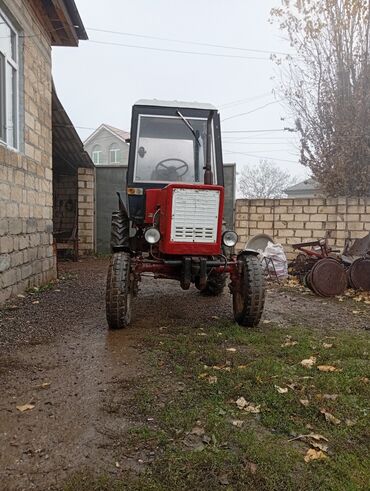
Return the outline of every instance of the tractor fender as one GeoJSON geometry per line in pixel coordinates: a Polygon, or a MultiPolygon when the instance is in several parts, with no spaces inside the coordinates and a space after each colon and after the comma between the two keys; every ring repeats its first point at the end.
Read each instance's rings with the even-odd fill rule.
{"type": "Polygon", "coordinates": [[[239,257],[245,255],[245,256],[249,255],[256,256],[256,258],[259,254],[259,252],[254,249],[251,249],[247,248],[239,252],[237,256],[239,257]]]}

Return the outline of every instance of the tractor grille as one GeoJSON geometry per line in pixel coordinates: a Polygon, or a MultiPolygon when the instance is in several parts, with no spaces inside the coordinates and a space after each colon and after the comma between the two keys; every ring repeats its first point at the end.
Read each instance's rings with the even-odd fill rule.
{"type": "Polygon", "coordinates": [[[220,196],[220,191],[195,189],[184,189],[181,188],[173,190],[171,237],[171,242],[187,242],[210,243],[215,243],[217,239],[218,220],[220,196]]]}

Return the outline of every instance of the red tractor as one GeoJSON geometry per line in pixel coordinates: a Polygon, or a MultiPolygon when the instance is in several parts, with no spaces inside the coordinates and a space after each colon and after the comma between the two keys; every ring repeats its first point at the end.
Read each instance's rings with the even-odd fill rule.
{"type": "Polygon", "coordinates": [[[264,275],[255,250],[245,250],[235,255],[233,250],[238,238],[234,231],[223,229],[224,183],[219,112],[211,105],[205,104],[140,100],[132,108],[131,138],[127,178],[127,206],[119,199],[119,210],[112,215],[111,242],[112,256],[107,277],[106,308],[108,325],[112,329],[120,329],[129,325],[131,317],[131,298],[137,295],[142,273],[151,273],[157,278],[177,280],[183,290],[188,290],[191,284],[205,294],[217,296],[222,293],[229,275],[235,321],[243,326],[257,326],[263,310],[265,296],[264,275]]]}

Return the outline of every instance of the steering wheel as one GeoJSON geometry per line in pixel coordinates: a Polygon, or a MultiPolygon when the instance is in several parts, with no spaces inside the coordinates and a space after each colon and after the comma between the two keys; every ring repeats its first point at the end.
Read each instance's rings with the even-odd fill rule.
{"type": "Polygon", "coordinates": [[[175,172],[179,178],[184,176],[188,171],[189,170],[189,166],[184,160],[176,158],[169,158],[161,161],[157,164],[154,171],[160,174],[163,170],[167,171],[169,175],[173,174],[175,172]],[[174,166],[166,165],[166,162],[180,162],[181,165],[177,166],[174,166]],[[182,169],[184,169],[183,172],[178,173],[182,169]]]}

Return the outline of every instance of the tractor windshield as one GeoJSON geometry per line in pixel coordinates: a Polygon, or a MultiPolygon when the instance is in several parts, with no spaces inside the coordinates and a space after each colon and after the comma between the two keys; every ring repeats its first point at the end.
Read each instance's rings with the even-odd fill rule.
{"type": "MultiPolygon", "coordinates": [[[[134,177],[134,182],[152,182],[165,183],[170,182],[203,183],[204,175],[204,164],[206,157],[207,118],[186,118],[187,122],[191,125],[191,129],[181,117],[167,116],[139,115],[135,160],[134,177]]],[[[215,175],[214,146],[214,137],[212,133],[212,146],[211,150],[213,175],[215,175]]]]}

